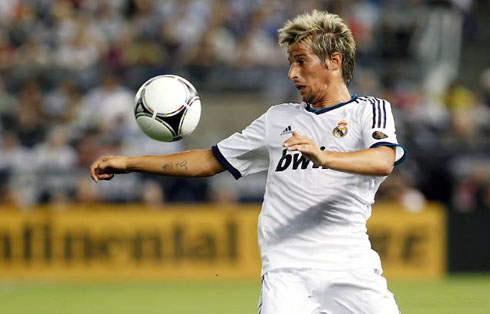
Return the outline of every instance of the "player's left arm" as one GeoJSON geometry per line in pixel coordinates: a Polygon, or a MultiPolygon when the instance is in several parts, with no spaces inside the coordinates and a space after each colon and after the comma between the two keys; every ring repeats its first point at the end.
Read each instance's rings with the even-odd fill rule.
{"type": "Polygon", "coordinates": [[[339,171],[348,172],[366,175],[381,176],[386,176],[390,174],[393,168],[395,160],[395,149],[388,146],[380,146],[372,148],[349,152],[342,152],[322,151],[313,140],[294,131],[292,137],[284,142],[284,147],[291,151],[299,151],[306,157],[311,160],[315,164],[327,168],[339,171]]]}
{"type": "Polygon", "coordinates": [[[294,132],[292,137],[284,143],[285,147],[289,150],[297,150],[318,165],[335,170],[373,176],[385,176],[390,174],[394,166],[402,162],[405,158],[405,148],[397,142],[395,124],[390,103],[381,99],[373,98],[369,98],[367,103],[365,102],[358,112],[358,118],[360,122],[360,139],[362,146],[360,150],[348,152],[344,152],[322,151],[314,141],[307,137],[294,132]]]}

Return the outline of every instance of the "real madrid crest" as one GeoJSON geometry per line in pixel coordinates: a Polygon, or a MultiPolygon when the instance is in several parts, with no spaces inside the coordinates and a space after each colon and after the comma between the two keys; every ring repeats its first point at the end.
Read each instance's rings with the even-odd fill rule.
{"type": "Polygon", "coordinates": [[[340,120],[337,125],[333,130],[333,136],[339,138],[344,137],[348,132],[348,122],[344,120],[340,120]]]}

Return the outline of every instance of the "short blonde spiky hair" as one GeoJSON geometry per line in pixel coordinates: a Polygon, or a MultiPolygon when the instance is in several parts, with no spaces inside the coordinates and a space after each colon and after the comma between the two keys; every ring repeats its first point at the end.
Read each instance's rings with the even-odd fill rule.
{"type": "Polygon", "coordinates": [[[310,13],[300,15],[286,22],[283,28],[279,29],[279,44],[283,47],[287,48],[291,45],[298,42],[302,42],[310,46],[315,54],[322,60],[326,60],[332,53],[337,52],[341,54],[342,58],[342,73],[344,82],[348,84],[352,81],[355,62],[355,42],[351,31],[348,27],[338,15],[329,13],[325,11],[319,11],[315,10],[310,13]]]}

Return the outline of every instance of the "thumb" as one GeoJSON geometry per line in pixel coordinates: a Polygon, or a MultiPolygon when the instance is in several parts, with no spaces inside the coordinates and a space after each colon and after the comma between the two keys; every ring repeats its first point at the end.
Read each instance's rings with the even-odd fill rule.
{"type": "Polygon", "coordinates": [[[292,136],[300,136],[300,134],[296,131],[292,131],[292,136]]]}

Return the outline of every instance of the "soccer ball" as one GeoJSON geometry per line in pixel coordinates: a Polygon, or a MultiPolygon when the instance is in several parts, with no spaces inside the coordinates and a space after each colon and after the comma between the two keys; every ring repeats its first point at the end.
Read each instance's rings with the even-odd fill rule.
{"type": "Polygon", "coordinates": [[[139,127],[145,134],[151,138],[159,141],[170,142],[179,140],[193,132],[197,125],[200,119],[201,105],[200,99],[196,90],[191,83],[181,77],[174,75],[161,75],[152,78],[145,82],[139,89],[135,97],[135,108],[134,112],[137,123],[139,127]]]}

